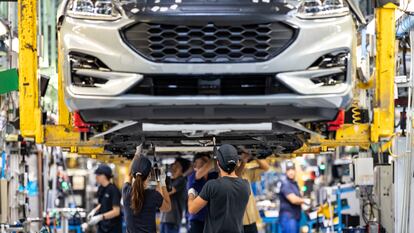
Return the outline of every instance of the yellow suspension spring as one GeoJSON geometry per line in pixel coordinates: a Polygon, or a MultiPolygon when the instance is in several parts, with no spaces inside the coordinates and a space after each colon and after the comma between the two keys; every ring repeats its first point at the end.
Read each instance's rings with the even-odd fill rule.
{"type": "Polygon", "coordinates": [[[353,124],[357,124],[361,123],[361,113],[359,109],[358,103],[354,101],[352,104],[351,108],[352,114],[352,120],[353,124]]]}

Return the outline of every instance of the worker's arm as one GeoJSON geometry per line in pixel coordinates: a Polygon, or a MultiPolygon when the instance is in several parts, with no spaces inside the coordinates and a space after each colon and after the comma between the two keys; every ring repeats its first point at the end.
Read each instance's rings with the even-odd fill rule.
{"type": "Polygon", "coordinates": [[[92,217],[94,217],[96,213],[97,213],[101,206],[99,203],[97,206],[88,213],[87,218],[88,222],[92,217]]]}
{"type": "Polygon", "coordinates": [[[286,196],[286,197],[290,203],[296,205],[300,205],[304,204],[304,199],[298,196],[293,193],[291,193],[286,196]]]}
{"type": "Polygon", "coordinates": [[[171,191],[169,192],[168,192],[170,196],[176,193],[177,191],[175,187],[172,187],[171,191]]]}
{"type": "Polygon", "coordinates": [[[93,211],[95,213],[100,209],[101,205],[99,203],[91,212],[93,211]]]}
{"type": "Polygon", "coordinates": [[[237,176],[241,177],[244,169],[245,169],[245,167],[251,157],[251,156],[247,151],[243,149],[243,150],[241,154],[241,162],[238,167],[237,167],[235,171],[237,176]]]}
{"type": "Polygon", "coordinates": [[[192,166],[191,166],[183,173],[183,177],[186,177],[190,175],[194,170],[192,166]]]}
{"type": "Polygon", "coordinates": [[[199,212],[200,210],[206,206],[208,202],[203,199],[200,197],[199,196],[195,197],[195,195],[191,194],[190,194],[188,198],[188,210],[190,214],[195,214],[199,212]]]}
{"type": "Polygon", "coordinates": [[[260,169],[264,171],[268,171],[270,167],[270,166],[266,159],[257,159],[255,160],[258,165],[258,168],[256,169],[260,169]]]}
{"type": "Polygon", "coordinates": [[[237,176],[240,177],[242,176],[243,171],[245,168],[246,163],[243,161],[242,161],[236,169],[235,171],[237,176]]]}
{"type": "Polygon", "coordinates": [[[196,190],[194,188],[190,188],[188,191],[188,210],[190,214],[195,214],[197,213],[208,204],[208,202],[214,194],[218,188],[216,183],[215,180],[209,180],[203,187],[199,195],[196,190]]]}
{"type": "Polygon", "coordinates": [[[157,187],[157,191],[160,193],[163,198],[162,204],[160,208],[160,211],[165,212],[169,212],[171,209],[171,205],[170,194],[168,192],[167,188],[164,186],[158,185],[157,187]]]}
{"type": "Polygon", "coordinates": [[[214,160],[212,160],[210,159],[207,163],[202,166],[204,167],[202,167],[196,171],[195,176],[196,180],[199,180],[206,176],[209,172],[214,166],[214,160]]]}
{"type": "Polygon", "coordinates": [[[107,212],[103,214],[103,219],[108,220],[106,219],[111,219],[119,216],[120,214],[120,206],[113,206],[112,210],[107,212]]]}

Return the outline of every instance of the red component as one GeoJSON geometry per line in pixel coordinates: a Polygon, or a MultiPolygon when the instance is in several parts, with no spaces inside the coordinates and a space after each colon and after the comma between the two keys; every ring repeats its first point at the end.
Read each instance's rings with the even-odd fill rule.
{"type": "Polygon", "coordinates": [[[90,124],[85,123],[81,117],[81,115],[77,112],[76,111],[73,115],[73,123],[74,127],[77,132],[89,132],[89,130],[90,124]]]}
{"type": "Polygon", "coordinates": [[[310,174],[310,178],[311,180],[315,180],[316,178],[316,172],[314,171],[313,170],[310,174]]]}
{"type": "Polygon", "coordinates": [[[340,109],[336,117],[336,119],[327,123],[328,127],[328,131],[335,131],[342,127],[343,123],[344,125],[345,117],[345,111],[342,109],[340,109]]]}

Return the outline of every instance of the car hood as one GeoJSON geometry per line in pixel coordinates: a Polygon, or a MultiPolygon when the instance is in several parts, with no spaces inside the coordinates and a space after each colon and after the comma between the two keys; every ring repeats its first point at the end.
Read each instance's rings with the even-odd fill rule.
{"type": "Polygon", "coordinates": [[[238,16],[246,16],[240,20],[248,22],[261,17],[278,16],[286,15],[295,8],[294,4],[289,3],[278,0],[197,0],[137,0],[137,1],[121,3],[121,6],[128,17],[133,18],[161,17],[182,16],[190,16],[198,18],[203,16],[213,18],[223,16],[227,17],[238,16]]]}
{"type": "MultiPolygon", "coordinates": [[[[265,20],[272,18],[284,16],[296,9],[301,0],[288,1],[284,0],[139,0],[133,1],[127,0],[120,0],[119,5],[122,9],[127,17],[133,19],[146,20],[150,20],[155,18],[159,18],[165,22],[163,18],[167,16],[170,20],[172,16],[193,16],[218,17],[223,16],[227,17],[244,15],[247,16],[240,19],[241,21],[252,22],[252,18],[257,20],[261,18],[265,20]]],[[[65,15],[65,8],[70,0],[63,0],[60,4],[57,11],[57,21],[61,20],[61,17],[65,15]]]]}

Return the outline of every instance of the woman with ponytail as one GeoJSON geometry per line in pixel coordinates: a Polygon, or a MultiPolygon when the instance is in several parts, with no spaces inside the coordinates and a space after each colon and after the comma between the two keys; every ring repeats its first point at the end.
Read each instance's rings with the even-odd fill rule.
{"type": "Polygon", "coordinates": [[[170,198],[165,183],[165,174],[161,174],[164,178],[161,177],[156,189],[148,189],[148,182],[152,167],[150,160],[144,157],[138,157],[133,160],[131,165],[130,178],[129,182],[125,183],[122,190],[127,233],[156,233],[156,212],[158,209],[163,212],[168,212],[171,208],[170,198]]]}

